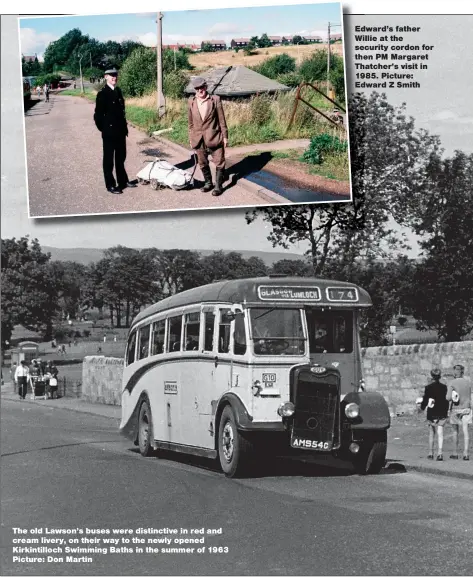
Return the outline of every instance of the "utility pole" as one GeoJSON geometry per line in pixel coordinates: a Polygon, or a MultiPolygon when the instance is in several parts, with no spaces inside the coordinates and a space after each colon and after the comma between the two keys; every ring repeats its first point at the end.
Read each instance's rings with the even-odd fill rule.
{"type": "Polygon", "coordinates": [[[175,72],[177,68],[176,59],[176,49],[175,45],[173,50],[174,54],[174,70],[175,72]]]}
{"type": "Polygon", "coordinates": [[[79,59],[80,73],[81,91],[82,94],[84,94],[84,89],[83,80],[82,71],[81,62],[84,55],[81,55],[79,59]]]}
{"type": "Polygon", "coordinates": [[[330,28],[331,26],[329,21],[328,26],[328,30],[327,51],[327,96],[330,96],[330,28]]]}
{"type": "Polygon", "coordinates": [[[92,70],[92,61],[91,52],[89,52],[90,60],[90,67],[92,70]]]}
{"type": "Polygon", "coordinates": [[[162,21],[163,15],[160,11],[157,14],[157,101],[158,117],[161,118],[165,113],[165,101],[163,91],[163,77],[162,54],[162,21]]]}

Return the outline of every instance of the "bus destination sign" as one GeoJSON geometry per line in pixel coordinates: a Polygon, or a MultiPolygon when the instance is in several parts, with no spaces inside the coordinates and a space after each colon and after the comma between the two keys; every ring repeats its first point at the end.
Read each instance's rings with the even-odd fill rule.
{"type": "Polygon", "coordinates": [[[354,287],[329,287],[326,289],[327,299],[332,302],[358,302],[359,298],[357,289],[354,287]]]}
{"type": "Polygon", "coordinates": [[[321,297],[320,291],[318,287],[302,286],[277,286],[274,285],[270,286],[258,286],[258,295],[261,300],[270,301],[304,301],[315,302],[320,301],[321,297]]]}

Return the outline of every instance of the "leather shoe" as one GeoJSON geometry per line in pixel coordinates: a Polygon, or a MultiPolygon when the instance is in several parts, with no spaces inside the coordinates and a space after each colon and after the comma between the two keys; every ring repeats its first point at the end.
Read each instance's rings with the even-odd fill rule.
{"type": "Polygon", "coordinates": [[[121,186],[122,190],[124,188],[133,188],[137,187],[137,181],[130,181],[121,186]]]}
{"type": "Polygon", "coordinates": [[[120,187],[115,186],[113,187],[109,187],[108,186],[107,191],[113,194],[122,194],[123,191],[122,190],[120,187]]]}

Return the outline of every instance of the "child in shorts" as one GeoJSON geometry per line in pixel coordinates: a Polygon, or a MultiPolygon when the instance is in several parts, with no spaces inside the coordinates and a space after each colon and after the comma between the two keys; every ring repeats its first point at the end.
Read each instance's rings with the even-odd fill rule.
{"type": "Polygon", "coordinates": [[[429,428],[429,448],[428,459],[434,459],[434,448],[435,438],[437,435],[437,443],[438,447],[437,456],[437,461],[443,461],[443,435],[444,427],[447,417],[449,404],[447,400],[447,385],[441,382],[441,372],[438,368],[431,371],[431,381],[425,388],[423,397],[420,408],[424,411],[427,407],[427,421],[429,428]]]}

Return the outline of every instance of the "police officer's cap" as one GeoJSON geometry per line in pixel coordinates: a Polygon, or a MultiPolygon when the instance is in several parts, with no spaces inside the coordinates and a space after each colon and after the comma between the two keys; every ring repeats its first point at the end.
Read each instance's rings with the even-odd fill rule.
{"type": "Polygon", "coordinates": [[[114,68],[110,69],[109,69],[104,72],[104,75],[118,75],[118,71],[114,68]]]}
{"type": "Polygon", "coordinates": [[[191,84],[194,89],[200,88],[201,87],[208,84],[205,78],[198,76],[191,78],[191,84]]]}

